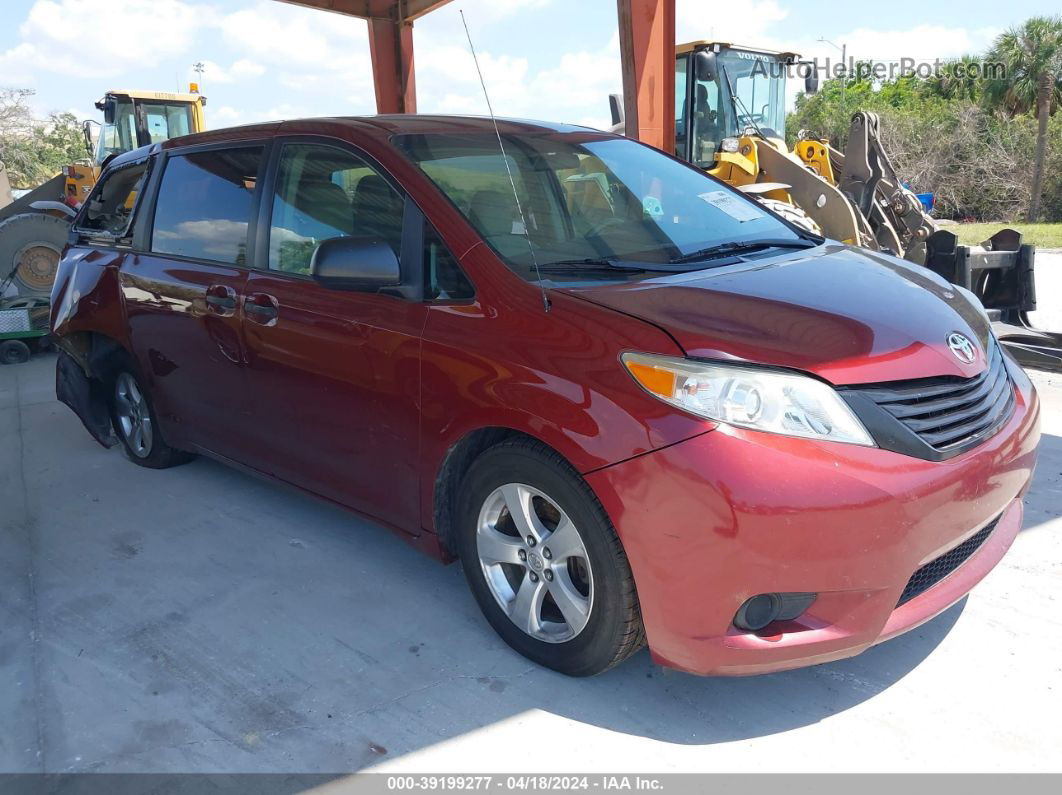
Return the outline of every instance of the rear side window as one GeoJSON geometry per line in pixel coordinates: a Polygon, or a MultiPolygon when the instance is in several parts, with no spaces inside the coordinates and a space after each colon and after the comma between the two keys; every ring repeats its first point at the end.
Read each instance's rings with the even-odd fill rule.
{"type": "Polygon", "coordinates": [[[130,233],[133,211],[148,168],[148,162],[144,161],[130,166],[115,169],[106,174],[95,188],[87,201],[84,209],[77,222],[77,230],[92,236],[122,238],[130,233]]]}
{"type": "Polygon", "coordinates": [[[225,150],[212,150],[168,157],[160,186],[155,210],[151,247],[152,252],[247,266],[247,243],[263,147],[247,147],[225,150]]]}

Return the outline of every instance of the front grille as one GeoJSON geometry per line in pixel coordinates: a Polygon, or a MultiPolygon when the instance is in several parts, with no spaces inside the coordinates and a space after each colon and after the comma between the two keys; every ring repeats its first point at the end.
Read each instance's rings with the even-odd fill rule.
{"type": "Polygon", "coordinates": [[[910,578],[897,604],[898,607],[916,597],[941,581],[954,571],[976,552],[993,531],[999,519],[998,517],[965,541],[919,568],[910,578]]]}
{"type": "Polygon", "coordinates": [[[946,453],[967,446],[988,435],[1004,423],[1010,415],[1014,405],[1013,390],[1002,355],[994,339],[990,339],[987,352],[988,364],[983,372],[970,378],[950,376],[928,378],[861,388],[856,390],[870,399],[936,451],[946,453]]]}

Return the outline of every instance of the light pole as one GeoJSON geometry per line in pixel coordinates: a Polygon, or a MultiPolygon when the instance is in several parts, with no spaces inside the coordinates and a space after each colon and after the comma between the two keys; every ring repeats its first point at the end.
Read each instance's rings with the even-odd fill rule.
{"type": "Polygon", "coordinates": [[[845,105],[845,96],[848,73],[846,51],[846,42],[840,46],[827,39],[819,37],[818,41],[829,44],[842,53],[842,64],[843,68],[842,75],[842,105],[845,105]]]}
{"type": "Polygon", "coordinates": [[[197,74],[197,86],[200,92],[202,92],[202,75],[205,70],[205,64],[201,61],[197,61],[199,62],[194,63],[192,67],[197,74]]]}

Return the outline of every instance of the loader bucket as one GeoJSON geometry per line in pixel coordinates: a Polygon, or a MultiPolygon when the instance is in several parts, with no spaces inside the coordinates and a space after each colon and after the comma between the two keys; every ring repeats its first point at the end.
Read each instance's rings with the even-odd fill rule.
{"type": "Polygon", "coordinates": [[[997,338],[1022,365],[1062,373],[1062,333],[1036,329],[1027,315],[1037,308],[1034,276],[1035,252],[1034,246],[1023,244],[1021,234],[1012,229],[1002,229],[978,247],[959,245],[957,236],[945,228],[931,234],[926,241],[926,266],[944,278],[973,292],[982,302],[989,314],[997,338]]]}

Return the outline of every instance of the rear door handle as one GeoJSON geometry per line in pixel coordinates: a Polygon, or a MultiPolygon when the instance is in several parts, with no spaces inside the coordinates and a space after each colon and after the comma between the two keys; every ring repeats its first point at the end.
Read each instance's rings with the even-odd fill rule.
{"type": "Polygon", "coordinates": [[[209,312],[213,314],[225,317],[232,316],[236,309],[236,292],[231,286],[216,284],[209,286],[206,290],[205,298],[209,312]]]}
{"type": "Polygon", "coordinates": [[[272,326],[276,325],[279,313],[279,305],[277,300],[274,296],[264,293],[257,292],[247,295],[244,299],[243,305],[245,314],[248,320],[257,324],[265,326],[272,326]]]}

